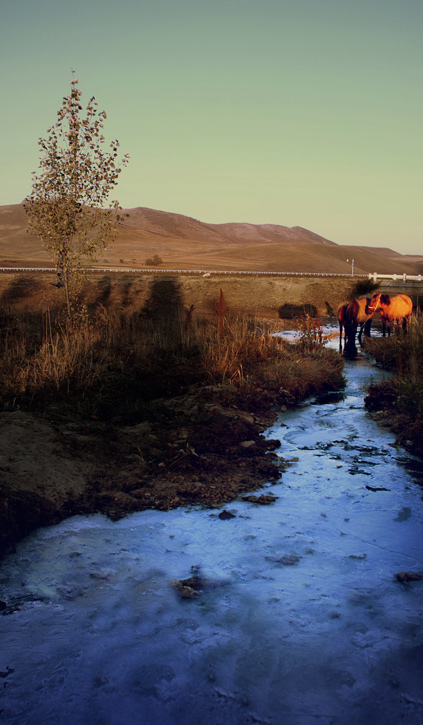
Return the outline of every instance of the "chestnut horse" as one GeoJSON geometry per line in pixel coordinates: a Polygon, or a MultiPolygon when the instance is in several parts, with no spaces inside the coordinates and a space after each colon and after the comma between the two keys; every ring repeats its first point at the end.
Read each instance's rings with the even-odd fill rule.
{"type": "Polygon", "coordinates": [[[344,328],[344,346],[355,346],[355,335],[359,327],[359,334],[358,338],[360,345],[362,341],[362,334],[364,329],[365,335],[370,336],[371,320],[375,311],[368,312],[367,309],[371,302],[370,298],[362,298],[343,304],[338,311],[338,318],[340,334],[339,349],[342,350],[342,331],[344,328]]]}
{"type": "Polygon", "coordinates": [[[412,301],[410,297],[404,294],[399,294],[392,297],[386,294],[375,293],[366,308],[366,311],[373,314],[379,308],[382,324],[383,337],[386,333],[386,326],[388,329],[388,336],[390,336],[392,324],[402,324],[403,329],[406,330],[408,326],[413,307],[412,301]]]}

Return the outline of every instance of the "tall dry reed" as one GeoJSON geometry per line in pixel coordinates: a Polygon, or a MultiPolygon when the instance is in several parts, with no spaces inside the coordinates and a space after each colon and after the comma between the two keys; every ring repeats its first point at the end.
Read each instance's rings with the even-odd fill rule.
{"type": "Polygon", "coordinates": [[[0,399],[3,409],[29,405],[39,408],[53,402],[71,404],[81,411],[108,416],[139,409],[148,399],[184,393],[194,384],[227,383],[235,391],[252,394],[263,389],[286,400],[294,400],[323,387],[339,387],[342,383],[342,360],[332,351],[323,350],[322,340],[315,339],[316,326],[312,327],[313,344],[289,345],[273,334],[272,327],[247,318],[225,319],[218,324],[190,318],[189,324],[176,318],[155,319],[143,314],[126,316],[100,306],[91,317],[86,316],[70,327],[62,322],[57,314],[21,315],[5,314],[1,328],[0,399]]]}
{"type": "Polygon", "coordinates": [[[396,403],[399,409],[412,417],[416,416],[423,421],[423,317],[419,314],[411,318],[409,329],[405,334],[400,328],[390,338],[373,338],[365,344],[367,349],[381,365],[393,371],[395,376],[391,383],[396,395],[396,403]]]}

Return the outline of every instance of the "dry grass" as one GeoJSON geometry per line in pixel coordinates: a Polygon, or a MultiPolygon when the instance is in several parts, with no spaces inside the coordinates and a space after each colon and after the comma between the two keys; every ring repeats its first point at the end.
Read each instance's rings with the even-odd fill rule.
{"type": "Polygon", "coordinates": [[[253,320],[245,318],[224,319],[223,325],[199,320],[181,320],[177,317],[152,318],[147,314],[125,316],[99,306],[91,317],[85,317],[71,328],[62,322],[58,312],[34,314],[3,312],[1,323],[0,400],[3,409],[12,409],[17,406],[41,409],[51,404],[75,407],[80,413],[104,417],[135,416],[150,399],[185,393],[192,385],[226,384],[234,394],[255,396],[264,394],[282,402],[292,402],[312,392],[342,386],[342,362],[336,353],[325,349],[314,328],[305,331],[298,345],[289,345],[253,320]]]}
{"type": "MultiPolygon", "coordinates": [[[[384,389],[385,395],[388,387],[397,410],[408,417],[413,431],[423,440],[423,320],[421,316],[413,316],[407,335],[400,330],[389,338],[373,338],[366,342],[366,348],[380,364],[394,372],[395,376],[392,381],[383,383],[379,390],[384,389]]],[[[373,395],[378,393],[378,386],[372,386],[373,395]]]]}

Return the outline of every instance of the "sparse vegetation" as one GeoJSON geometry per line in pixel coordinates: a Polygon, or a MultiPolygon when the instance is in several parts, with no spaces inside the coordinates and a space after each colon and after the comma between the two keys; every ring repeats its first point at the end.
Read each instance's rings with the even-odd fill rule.
{"type": "Polygon", "coordinates": [[[310,353],[320,349],[325,345],[327,341],[323,334],[323,328],[321,319],[318,317],[312,317],[306,313],[305,315],[301,315],[299,326],[299,343],[303,352],[306,353],[310,353]]]}
{"type": "Polygon", "coordinates": [[[375,410],[386,409],[394,415],[401,416],[399,432],[402,440],[412,440],[415,447],[423,451],[423,320],[420,316],[412,318],[408,333],[404,334],[402,330],[398,330],[396,334],[388,338],[373,338],[366,341],[366,348],[383,367],[393,371],[394,375],[392,379],[370,387],[366,404],[370,409],[375,410]]]}

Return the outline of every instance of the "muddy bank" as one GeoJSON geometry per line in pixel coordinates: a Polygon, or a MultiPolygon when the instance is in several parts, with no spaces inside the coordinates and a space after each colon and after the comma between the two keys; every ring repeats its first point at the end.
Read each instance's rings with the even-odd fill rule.
{"type": "Polygon", "coordinates": [[[84,420],[55,407],[43,414],[20,411],[0,413],[0,552],[7,550],[34,529],[54,523],[74,514],[102,513],[115,520],[131,512],[154,508],[165,510],[188,504],[197,504],[213,507],[232,500],[243,492],[251,491],[280,478],[281,462],[274,452],[280,442],[266,440],[262,434],[277,416],[277,409],[264,393],[240,409],[239,402],[225,401],[225,386],[214,386],[176,398],[156,400],[151,403],[148,418],[134,426],[119,426],[93,419],[84,420]]]}
{"type": "Polygon", "coordinates": [[[398,409],[397,401],[398,395],[394,381],[385,381],[383,384],[371,385],[368,389],[364,402],[369,415],[381,426],[387,428],[396,434],[396,443],[415,455],[423,459],[423,431],[421,421],[411,417],[398,409]]]}

